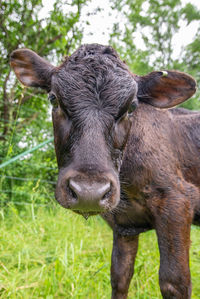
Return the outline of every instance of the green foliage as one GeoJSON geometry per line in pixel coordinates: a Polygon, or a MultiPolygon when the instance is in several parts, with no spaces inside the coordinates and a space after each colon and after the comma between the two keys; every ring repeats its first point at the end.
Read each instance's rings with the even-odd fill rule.
{"type": "MultiPolygon", "coordinates": [[[[143,53],[142,60],[146,57],[146,61],[149,66],[165,68],[166,67],[171,66],[172,60],[173,45],[172,44],[172,36],[179,30],[179,21],[181,9],[180,0],[167,0],[169,1],[161,0],[136,0],[132,1],[128,0],[120,1],[116,0],[115,2],[117,8],[124,12],[124,18],[126,18],[126,23],[123,36],[120,36],[124,44],[124,48],[128,52],[129,61],[132,68],[132,61],[137,60],[138,62],[138,56],[134,57],[134,56],[138,51],[143,53]],[[137,35],[139,35],[143,42],[145,50],[137,48],[137,35]]],[[[115,42],[116,29],[111,40],[115,42]]]]}
{"type": "MultiPolygon", "coordinates": [[[[56,206],[49,208],[38,207],[34,205],[30,205],[24,210],[20,212],[11,204],[7,210],[1,210],[0,217],[0,226],[1,246],[0,265],[1,269],[0,274],[0,295],[2,299],[16,299],[21,298],[25,299],[52,298],[72,298],[105,299],[110,298],[111,291],[110,282],[110,259],[112,247],[112,233],[110,229],[101,218],[97,217],[89,218],[87,222],[80,216],[56,206]]],[[[140,235],[139,248],[136,261],[135,270],[135,274],[130,287],[129,298],[147,299],[152,298],[156,299],[161,298],[158,281],[159,257],[158,247],[155,232],[151,231],[140,235]]],[[[191,270],[193,290],[193,299],[198,299],[200,290],[199,284],[200,266],[200,251],[199,247],[200,237],[200,230],[197,228],[193,228],[191,237],[192,241],[191,251],[191,270]]]]}
{"type": "Polygon", "coordinates": [[[182,10],[182,14],[185,15],[185,19],[186,19],[188,24],[189,24],[193,21],[195,20],[199,21],[200,19],[200,11],[196,8],[198,7],[196,7],[190,3],[187,3],[185,7],[182,10]]]}
{"type": "MultiPolygon", "coordinates": [[[[186,47],[186,49],[184,53],[182,65],[182,70],[187,72],[189,73],[196,79],[197,83],[197,92],[194,98],[193,97],[193,105],[191,109],[196,110],[200,109],[200,71],[199,67],[200,55],[200,25],[194,41],[186,47]]],[[[189,103],[189,104],[185,103],[185,107],[190,109],[190,102],[192,104],[191,99],[189,103]]],[[[200,14],[200,10],[198,13],[200,14]]],[[[200,21],[200,17],[199,15],[199,19],[200,21]]]]}
{"type": "MultiPolygon", "coordinates": [[[[200,21],[200,12],[198,8],[189,3],[184,6],[180,0],[111,0],[113,8],[118,10],[119,18],[124,22],[114,24],[110,41],[121,54],[122,58],[126,60],[133,72],[143,75],[153,70],[166,69],[175,69],[187,72],[196,78],[200,88],[200,74],[199,70],[200,50],[200,21]],[[176,46],[175,34],[179,33],[180,29],[183,24],[190,24],[194,22],[198,26],[199,30],[193,42],[187,46],[177,58],[174,58],[174,49],[176,46]]],[[[190,109],[200,109],[199,98],[200,94],[198,91],[196,96],[191,100],[181,105],[190,109]]]]}

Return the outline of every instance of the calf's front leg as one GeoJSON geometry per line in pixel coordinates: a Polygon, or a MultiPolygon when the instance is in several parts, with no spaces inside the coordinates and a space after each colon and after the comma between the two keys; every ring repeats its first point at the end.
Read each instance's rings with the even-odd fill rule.
{"type": "Polygon", "coordinates": [[[112,295],[112,299],[126,299],[127,297],[129,285],[134,272],[134,263],[137,252],[138,246],[138,236],[129,237],[121,236],[114,232],[113,239],[112,263],[111,268],[111,275],[112,295]]]}
{"type": "Polygon", "coordinates": [[[169,200],[167,205],[160,210],[156,220],[156,230],[160,253],[160,259],[159,280],[161,292],[164,299],[191,299],[191,284],[189,264],[190,231],[191,221],[192,221],[191,212],[187,200],[183,199],[178,203],[177,199],[175,207],[169,200]]]}

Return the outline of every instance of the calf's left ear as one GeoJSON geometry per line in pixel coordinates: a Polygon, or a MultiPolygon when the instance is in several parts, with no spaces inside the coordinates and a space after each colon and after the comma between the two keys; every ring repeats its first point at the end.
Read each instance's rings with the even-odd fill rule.
{"type": "Polygon", "coordinates": [[[196,81],[190,76],[184,73],[176,71],[162,71],[158,72],[152,72],[145,76],[137,76],[136,80],[138,84],[138,100],[159,108],[169,108],[177,105],[185,101],[189,98],[195,93],[196,89],[196,81]]]}
{"type": "Polygon", "coordinates": [[[10,57],[10,64],[19,80],[23,85],[31,87],[39,87],[45,89],[49,91],[51,83],[51,78],[54,68],[51,64],[31,50],[27,49],[20,49],[13,51],[10,57]]]}

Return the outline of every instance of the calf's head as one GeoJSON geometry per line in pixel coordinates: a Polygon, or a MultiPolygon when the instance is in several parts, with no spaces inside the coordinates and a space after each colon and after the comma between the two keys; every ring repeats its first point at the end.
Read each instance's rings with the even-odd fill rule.
{"type": "Polygon", "coordinates": [[[24,85],[43,88],[47,91],[53,107],[52,112],[56,155],[59,169],[59,175],[56,190],[56,198],[61,205],[84,215],[88,215],[112,210],[116,207],[120,199],[119,171],[124,149],[130,132],[131,122],[134,118],[134,109],[138,104],[138,100],[160,108],[168,108],[178,104],[190,97],[195,92],[195,81],[188,75],[178,72],[154,72],[142,77],[131,74],[126,65],[122,62],[117,54],[111,47],[94,44],[82,46],[58,67],[54,67],[31,50],[25,49],[15,50],[11,55],[11,64],[18,78],[24,85]]]}

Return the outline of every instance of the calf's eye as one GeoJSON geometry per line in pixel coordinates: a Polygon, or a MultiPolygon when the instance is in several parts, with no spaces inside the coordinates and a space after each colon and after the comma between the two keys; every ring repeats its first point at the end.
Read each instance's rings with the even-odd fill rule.
{"type": "Polygon", "coordinates": [[[116,148],[122,150],[126,144],[126,143],[130,129],[131,125],[131,121],[130,116],[127,112],[114,124],[113,134],[114,148],[116,148]]]}
{"type": "Polygon", "coordinates": [[[48,94],[48,98],[51,104],[54,108],[57,108],[58,106],[58,101],[55,95],[56,94],[50,93],[48,94]]]}

